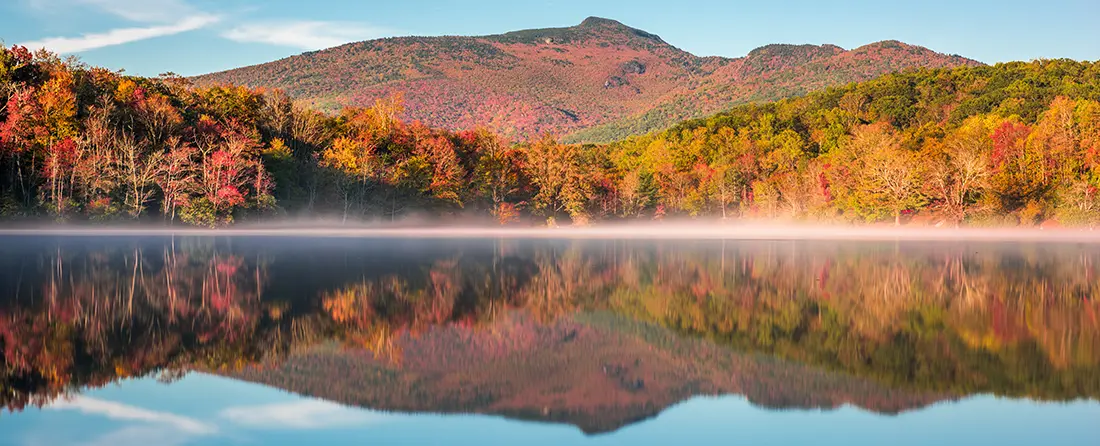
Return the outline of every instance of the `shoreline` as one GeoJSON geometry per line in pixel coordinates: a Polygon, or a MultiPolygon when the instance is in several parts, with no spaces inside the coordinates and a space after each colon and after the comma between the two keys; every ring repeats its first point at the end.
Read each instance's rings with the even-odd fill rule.
{"type": "Polygon", "coordinates": [[[848,226],[751,225],[648,224],[644,225],[617,225],[549,228],[545,227],[518,228],[461,226],[447,227],[369,227],[347,228],[317,227],[264,227],[209,229],[205,228],[73,227],[33,228],[0,228],[0,237],[273,237],[298,238],[429,239],[475,239],[480,238],[547,239],[698,240],[745,240],[900,241],[991,241],[1100,243],[1100,232],[1085,228],[963,228],[848,226]]]}

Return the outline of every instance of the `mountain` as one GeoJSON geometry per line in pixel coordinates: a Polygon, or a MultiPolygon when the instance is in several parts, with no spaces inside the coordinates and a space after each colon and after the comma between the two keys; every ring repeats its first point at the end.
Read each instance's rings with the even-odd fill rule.
{"type": "Polygon", "coordinates": [[[528,30],[481,37],[399,37],[360,42],[294,56],[273,62],[195,77],[199,85],[230,84],[282,89],[294,97],[322,110],[333,111],[348,105],[369,105],[379,98],[400,93],[406,101],[406,117],[438,128],[461,129],[483,126],[522,140],[547,131],[561,135],[573,134],[571,141],[605,141],[667,127],[681,120],[720,111],[739,103],[771,100],[802,94],[824,87],[869,79],[885,73],[911,68],[980,65],[976,61],[894,41],[880,42],[848,51],[833,45],[771,45],[756,49],[743,58],[698,57],[669,44],[656,35],[608,19],[589,18],[574,27],[528,30]]]}
{"type": "Polygon", "coordinates": [[[474,330],[456,327],[437,328],[416,337],[405,337],[398,343],[402,353],[398,362],[378,359],[365,350],[343,348],[330,344],[299,352],[282,362],[222,373],[233,378],[276,387],[307,396],[383,411],[490,414],[525,420],[572,424],[588,434],[610,432],[655,416],[667,408],[696,396],[741,395],[757,406],[773,409],[831,409],[849,404],[882,414],[895,414],[958,397],[949,394],[893,389],[875,382],[762,355],[742,353],[701,340],[682,337],[662,328],[603,313],[591,313],[564,318],[547,325],[514,313],[488,329],[474,330]]]}

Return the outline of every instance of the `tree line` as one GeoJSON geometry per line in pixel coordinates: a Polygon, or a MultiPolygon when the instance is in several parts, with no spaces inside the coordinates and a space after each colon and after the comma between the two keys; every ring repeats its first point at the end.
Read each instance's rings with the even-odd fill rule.
{"type": "Polygon", "coordinates": [[[708,118],[684,122],[668,130],[604,145],[567,145],[548,134],[513,143],[485,129],[444,130],[406,121],[400,95],[328,116],[297,104],[283,93],[233,86],[197,87],[181,76],[133,77],[17,47],[0,48],[0,217],[90,221],[138,220],[216,226],[238,221],[294,216],[329,217],[343,221],[390,220],[416,215],[432,217],[468,216],[505,222],[567,219],[575,224],[608,219],[712,218],[780,218],[847,222],[904,221],[913,216],[955,224],[1033,224],[1052,219],[1071,225],[1099,222],[1100,64],[1059,60],[977,67],[908,71],[779,102],[741,106],[708,118]]]}

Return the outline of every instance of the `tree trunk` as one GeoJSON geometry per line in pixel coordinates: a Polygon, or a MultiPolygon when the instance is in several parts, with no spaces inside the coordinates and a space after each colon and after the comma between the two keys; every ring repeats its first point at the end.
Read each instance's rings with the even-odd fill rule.
{"type": "Polygon", "coordinates": [[[903,212],[899,209],[895,211],[895,226],[900,226],[901,224],[901,212],[903,212]]]}
{"type": "Polygon", "coordinates": [[[720,196],[722,219],[724,222],[727,218],[727,196],[726,192],[723,187],[721,190],[720,196]]]}

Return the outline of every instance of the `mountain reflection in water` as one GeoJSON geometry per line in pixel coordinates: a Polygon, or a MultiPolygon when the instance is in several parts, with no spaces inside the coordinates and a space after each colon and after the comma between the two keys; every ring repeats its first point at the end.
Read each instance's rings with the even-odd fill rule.
{"type": "Polygon", "coordinates": [[[85,392],[134,377],[155,377],[165,383],[196,376],[254,383],[377,413],[493,414],[509,418],[571,424],[590,434],[618,431],[696,396],[735,395],[768,409],[834,409],[848,404],[872,413],[895,415],[983,395],[1047,402],[1100,401],[1100,303],[1095,299],[1100,252],[1087,246],[1052,244],[710,241],[422,240],[268,238],[263,237],[0,238],[0,404],[17,414],[33,405],[60,408],[89,401],[85,392]]]}

